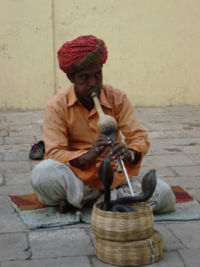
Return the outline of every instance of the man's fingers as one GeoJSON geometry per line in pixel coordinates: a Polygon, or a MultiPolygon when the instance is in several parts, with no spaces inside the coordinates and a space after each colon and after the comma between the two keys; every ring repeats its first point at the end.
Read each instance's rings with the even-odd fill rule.
{"type": "Polygon", "coordinates": [[[111,138],[108,137],[104,135],[101,135],[98,140],[100,141],[104,141],[109,143],[110,145],[112,142],[111,138]]]}
{"type": "Polygon", "coordinates": [[[112,142],[112,140],[108,137],[104,135],[101,135],[97,141],[96,144],[98,147],[101,146],[110,146],[112,142]]]}
{"type": "Polygon", "coordinates": [[[112,149],[112,154],[114,159],[120,157],[123,159],[125,156],[126,158],[127,151],[126,146],[125,148],[124,144],[120,143],[116,144],[115,145],[112,149]]]}
{"type": "Polygon", "coordinates": [[[95,147],[95,151],[98,153],[101,151],[102,147],[95,147]]]}

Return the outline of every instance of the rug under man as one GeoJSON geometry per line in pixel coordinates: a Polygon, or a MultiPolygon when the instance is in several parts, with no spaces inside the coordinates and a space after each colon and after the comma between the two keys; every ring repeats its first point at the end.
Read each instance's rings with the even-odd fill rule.
{"type": "MultiPolygon", "coordinates": [[[[30,229],[55,227],[80,223],[91,223],[91,208],[85,208],[81,210],[76,210],[63,214],[59,213],[57,207],[48,207],[44,205],[38,200],[37,196],[34,192],[33,194],[23,195],[13,195],[9,196],[12,204],[24,222],[28,227],[30,229]]],[[[185,221],[196,220],[200,219],[200,204],[189,195],[184,189],[179,186],[172,186],[172,189],[176,197],[176,211],[169,214],[164,214],[158,215],[154,214],[154,221],[185,221]]]]}

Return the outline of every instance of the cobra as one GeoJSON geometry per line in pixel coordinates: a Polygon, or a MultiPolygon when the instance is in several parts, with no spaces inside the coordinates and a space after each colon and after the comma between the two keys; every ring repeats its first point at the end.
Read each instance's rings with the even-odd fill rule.
{"type": "Polygon", "coordinates": [[[110,199],[110,190],[113,180],[113,171],[112,167],[110,163],[109,155],[107,155],[102,162],[99,168],[98,173],[101,180],[104,185],[104,200],[100,208],[106,211],[128,212],[130,212],[134,211],[132,208],[128,206],[129,204],[139,202],[144,202],[151,198],[155,190],[157,181],[156,174],[156,170],[152,169],[144,175],[143,179],[142,180],[142,194],[137,196],[132,196],[122,197],[112,201],[110,199]]]}
{"type": "MultiPolygon", "coordinates": [[[[112,167],[110,163],[110,154],[108,153],[102,162],[99,168],[98,173],[101,180],[104,186],[104,201],[101,208],[104,210],[118,211],[123,212],[129,212],[134,210],[126,205],[135,202],[143,202],[148,200],[153,194],[155,190],[156,184],[157,183],[156,174],[155,170],[151,170],[143,177],[142,182],[142,195],[137,196],[133,196],[127,197],[119,198],[113,201],[110,201],[110,190],[113,180],[113,171],[112,167]]],[[[108,136],[115,141],[118,126],[116,120],[111,116],[104,114],[98,99],[97,88],[93,88],[91,91],[91,96],[93,99],[99,118],[97,126],[98,126],[99,132],[104,134],[108,136]]],[[[121,160],[122,166],[131,192],[132,192],[132,188],[124,166],[123,160],[121,160]]],[[[115,161],[118,172],[122,172],[118,161],[115,161]]]]}

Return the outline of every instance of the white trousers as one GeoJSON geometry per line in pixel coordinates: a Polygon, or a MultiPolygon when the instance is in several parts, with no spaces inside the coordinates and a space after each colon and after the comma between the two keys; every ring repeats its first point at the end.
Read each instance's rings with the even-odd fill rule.
{"type": "MultiPolygon", "coordinates": [[[[55,206],[59,204],[59,201],[65,199],[70,204],[78,208],[82,208],[84,204],[90,201],[103,200],[103,194],[101,190],[94,189],[89,186],[84,184],[72,171],[68,166],[64,164],[51,159],[46,160],[42,160],[39,164],[35,166],[32,172],[32,178],[31,182],[34,190],[38,195],[39,200],[44,204],[51,206],[55,206]]],[[[147,201],[152,207],[154,212],[160,213],[164,213],[171,212],[175,210],[175,204],[176,200],[174,195],[169,185],[160,179],[157,179],[157,185],[154,193],[152,197],[147,201]]],[[[131,196],[130,191],[128,185],[124,183],[120,188],[115,189],[111,190],[111,199],[113,200],[120,197],[127,196],[131,196]]],[[[132,187],[134,192],[137,195],[141,193],[141,185],[139,181],[135,176],[131,181],[132,187]]]]}

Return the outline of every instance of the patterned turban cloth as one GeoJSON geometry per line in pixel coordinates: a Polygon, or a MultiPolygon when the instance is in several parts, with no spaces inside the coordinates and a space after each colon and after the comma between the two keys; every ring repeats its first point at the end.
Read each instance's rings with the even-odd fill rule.
{"type": "Polygon", "coordinates": [[[85,35],[87,36],[81,36],[69,42],[64,43],[60,49],[58,51],[58,56],[59,66],[65,73],[69,74],[83,69],[95,64],[103,64],[106,62],[107,58],[107,49],[103,40],[99,39],[94,36],[90,35],[85,35]]]}

